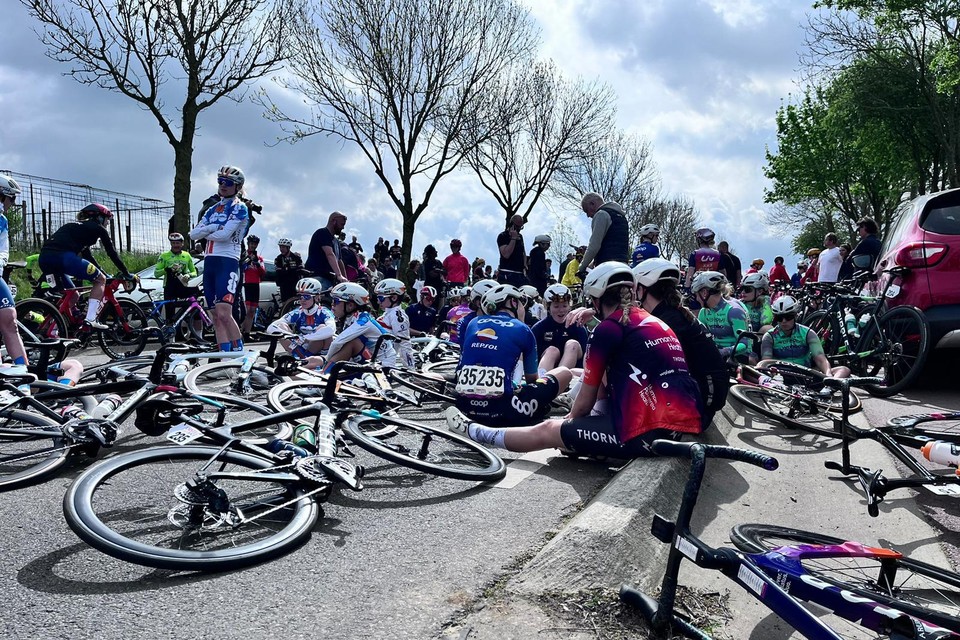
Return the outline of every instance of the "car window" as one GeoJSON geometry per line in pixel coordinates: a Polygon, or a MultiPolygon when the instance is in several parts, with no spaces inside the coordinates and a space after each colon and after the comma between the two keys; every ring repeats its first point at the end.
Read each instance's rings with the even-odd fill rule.
{"type": "Polygon", "coordinates": [[[893,222],[888,232],[882,242],[881,255],[885,254],[894,246],[900,243],[902,236],[910,226],[914,216],[914,202],[903,202],[893,216],[893,222]]]}
{"type": "Polygon", "coordinates": [[[941,207],[930,209],[925,216],[921,223],[921,227],[925,230],[932,233],[947,235],[960,235],[960,204],[951,206],[941,207]]]}

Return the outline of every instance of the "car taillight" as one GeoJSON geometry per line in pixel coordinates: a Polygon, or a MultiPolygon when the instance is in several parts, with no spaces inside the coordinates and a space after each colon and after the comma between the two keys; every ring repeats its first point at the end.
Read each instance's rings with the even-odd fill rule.
{"type": "Polygon", "coordinates": [[[899,265],[912,268],[925,268],[934,266],[943,260],[946,255],[948,248],[947,244],[928,242],[914,242],[906,245],[897,252],[895,262],[899,265]]]}

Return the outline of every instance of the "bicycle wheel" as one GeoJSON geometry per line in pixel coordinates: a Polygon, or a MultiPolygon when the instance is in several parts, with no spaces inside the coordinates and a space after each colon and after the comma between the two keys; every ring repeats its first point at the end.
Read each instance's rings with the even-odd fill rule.
{"type": "Polygon", "coordinates": [[[183,342],[203,342],[216,343],[212,320],[209,324],[205,322],[198,309],[193,309],[187,314],[179,324],[177,328],[177,336],[183,342]]]}
{"type": "Polygon", "coordinates": [[[21,331],[21,338],[27,341],[37,341],[52,340],[68,337],[68,328],[64,317],[55,306],[48,301],[38,298],[28,298],[16,303],[15,308],[18,320],[27,332],[21,331]]]}
{"type": "Polygon", "coordinates": [[[35,482],[54,473],[66,462],[71,450],[68,442],[57,423],[43,416],[26,411],[11,409],[0,412],[0,490],[8,490],[35,482]]]}
{"type": "Polygon", "coordinates": [[[241,383],[238,375],[243,365],[242,359],[233,359],[225,361],[209,363],[193,369],[184,378],[184,386],[190,390],[203,395],[214,393],[234,396],[257,402],[264,402],[271,388],[283,382],[287,379],[279,376],[270,368],[259,365],[253,365],[245,382],[241,383]]]}
{"type": "Polygon", "coordinates": [[[387,374],[390,381],[406,387],[416,392],[420,400],[424,398],[453,404],[456,400],[453,394],[454,384],[440,374],[424,373],[409,369],[397,368],[388,370],[387,374]]]}
{"type": "MultiPolygon", "coordinates": [[[[801,552],[798,559],[808,574],[838,587],[905,612],[953,631],[960,631],[960,577],[957,573],[905,557],[892,557],[888,554],[860,556],[848,555],[841,548],[835,556],[808,557],[801,552]]],[[[799,545],[840,545],[847,541],[838,538],[775,525],[753,524],[740,524],[731,530],[731,540],[736,547],[748,553],[762,553],[782,546],[799,545]]]]}
{"type": "Polygon", "coordinates": [[[925,416],[910,415],[893,417],[886,423],[895,429],[896,433],[915,438],[919,441],[941,440],[960,445],[960,419],[954,418],[946,418],[940,419],[936,417],[944,414],[929,414],[925,416]],[[928,417],[933,419],[922,419],[928,417]]]}
{"type": "Polygon", "coordinates": [[[449,383],[455,384],[456,378],[456,373],[459,363],[459,359],[446,359],[435,362],[424,364],[422,368],[423,372],[443,377],[449,383]]]}
{"type": "Polygon", "coordinates": [[[868,385],[863,387],[874,396],[887,397],[896,394],[910,386],[921,373],[931,348],[929,323],[923,314],[914,307],[900,306],[884,312],[877,321],[869,323],[858,345],[858,352],[877,351],[860,362],[863,375],[883,377],[886,382],[885,386],[868,385]]]}
{"type": "Polygon", "coordinates": [[[841,437],[833,428],[833,415],[828,406],[808,398],[797,399],[793,394],[766,387],[738,384],[730,388],[729,393],[743,404],[763,415],[778,421],[785,425],[804,431],[833,438],[841,437]]]}
{"type": "MultiPolygon", "coordinates": [[[[226,409],[224,424],[238,426],[247,422],[275,413],[271,409],[260,403],[233,396],[206,392],[203,396],[225,405],[226,409]]],[[[253,444],[262,445],[273,439],[289,440],[293,433],[295,426],[289,422],[282,422],[250,430],[237,431],[235,435],[245,441],[253,444]]],[[[220,411],[215,407],[202,402],[203,411],[195,417],[212,424],[217,418],[220,411]]]]}
{"type": "Polygon", "coordinates": [[[352,415],[343,422],[342,427],[348,438],[362,448],[378,456],[404,466],[435,475],[456,479],[476,481],[500,480],[506,474],[506,466],[500,458],[479,444],[443,429],[437,429],[411,421],[385,415],[374,416],[362,415],[352,415]],[[385,430],[385,425],[392,427],[385,430]]]}
{"type": "MultiPolygon", "coordinates": [[[[819,393],[824,387],[823,374],[802,365],[784,361],[771,361],[762,367],[758,365],[757,369],[771,375],[778,373],[784,378],[783,383],[799,392],[814,392],[819,393]],[[775,372],[770,371],[775,368],[775,372]]],[[[817,400],[821,402],[830,410],[838,413],[842,411],[842,399],[839,391],[834,391],[828,399],[818,395],[817,400]]],[[[862,410],[862,400],[857,394],[850,392],[848,413],[856,413],[862,410]]]]}
{"type": "Polygon", "coordinates": [[[147,316],[139,305],[129,300],[119,300],[120,313],[109,303],[105,305],[98,320],[109,327],[97,333],[98,342],[104,353],[114,359],[121,359],[139,355],[145,347],[150,332],[148,326],[147,316]]]}
{"type": "Polygon", "coordinates": [[[322,512],[315,498],[305,494],[297,475],[276,470],[272,462],[249,454],[207,446],[151,448],[113,457],[83,472],[69,488],[63,502],[64,514],[71,529],[86,542],[101,551],[122,560],[157,568],[198,571],[225,571],[261,562],[289,551],[306,540],[322,512]],[[261,480],[262,473],[269,473],[269,480],[261,480]],[[195,481],[189,489],[185,483],[195,481]]]}
{"type": "Polygon", "coordinates": [[[826,311],[820,310],[810,314],[804,319],[803,324],[815,332],[820,339],[823,347],[824,353],[827,357],[836,355],[842,342],[843,334],[835,316],[826,311]]]}

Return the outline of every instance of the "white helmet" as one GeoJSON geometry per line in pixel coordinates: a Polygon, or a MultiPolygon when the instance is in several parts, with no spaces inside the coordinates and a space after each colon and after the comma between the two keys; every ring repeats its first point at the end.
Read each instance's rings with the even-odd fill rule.
{"type": "Polygon", "coordinates": [[[636,287],[636,281],[633,273],[627,264],[615,261],[608,261],[599,265],[587,274],[583,284],[583,290],[586,295],[595,298],[600,298],[610,288],[616,285],[628,284],[632,287],[636,287]]]}
{"type": "Polygon", "coordinates": [[[218,179],[223,178],[231,180],[239,187],[244,185],[245,177],[241,169],[231,166],[222,166],[218,173],[218,179]]]}
{"type": "Polygon", "coordinates": [[[0,196],[2,196],[14,198],[20,194],[22,190],[18,184],[11,176],[4,174],[0,174],[0,196]]]}
{"type": "Polygon", "coordinates": [[[764,272],[758,272],[749,274],[744,277],[741,282],[741,286],[751,287],[766,291],[769,287],[769,277],[764,272]]]}
{"type": "Polygon", "coordinates": [[[369,292],[363,287],[358,284],[351,282],[346,282],[335,285],[330,291],[330,295],[335,301],[338,300],[350,301],[359,306],[369,306],[370,302],[369,297],[369,292]]]}
{"type": "Polygon", "coordinates": [[[374,292],[379,296],[403,296],[406,292],[406,286],[401,280],[394,278],[387,278],[380,281],[375,287],[374,292]]]}
{"type": "Polygon", "coordinates": [[[471,290],[470,297],[471,301],[479,299],[488,291],[499,284],[497,281],[490,279],[483,279],[474,284],[471,290]]]}
{"type": "Polygon", "coordinates": [[[288,238],[280,238],[278,241],[278,246],[281,246],[292,247],[293,241],[288,238]]]}
{"type": "Polygon", "coordinates": [[[541,234],[534,237],[534,244],[545,243],[551,243],[551,237],[546,234],[541,234]]]}
{"type": "Polygon", "coordinates": [[[658,235],[661,233],[660,229],[657,225],[653,224],[646,224],[639,229],[638,233],[641,238],[649,236],[658,235]]]}
{"type": "Polygon", "coordinates": [[[318,295],[323,291],[322,283],[318,280],[314,278],[301,278],[296,285],[296,291],[300,294],[309,294],[318,295]]]}
{"type": "Polygon", "coordinates": [[[527,284],[519,287],[520,292],[524,295],[530,300],[532,300],[539,296],[539,292],[535,286],[527,284]]]}
{"type": "Polygon", "coordinates": [[[492,314],[508,300],[512,298],[522,302],[525,296],[519,289],[512,285],[506,284],[499,284],[484,293],[481,299],[481,309],[488,314],[492,314]]]}
{"type": "Polygon", "coordinates": [[[471,287],[466,285],[457,289],[457,295],[462,298],[469,300],[471,292],[471,287]]]}
{"type": "Polygon", "coordinates": [[[787,295],[783,295],[773,302],[771,306],[774,314],[777,315],[796,314],[798,310],[798,302],[792,297],[787,295]]]}
{"type": "Polygon", "coordinates": [[[678,267],[669,260],[662,258],[650,258],[642,261],[632,269],[635,277],[638,284],[645,287],[649,287],[661,281],[670,281],[675,284],[679,283],[681,275],[678,267]]]}
{"type": "Polygon", "coordinates": [[[544,301],[548,304],[555,300],[559,300],[564,298],[571,299],[572,295],[568,287],[565,285],[558,283],[548,286],[544,293],[544,301]]]}
{"type": "Polygon", "coordinates": [[[691,292],[695,294],[704,289],[719,290],[728,282],[724,274],[714,271],[704,271],[696,273],[694,277],[691,286],[691,292]]]}

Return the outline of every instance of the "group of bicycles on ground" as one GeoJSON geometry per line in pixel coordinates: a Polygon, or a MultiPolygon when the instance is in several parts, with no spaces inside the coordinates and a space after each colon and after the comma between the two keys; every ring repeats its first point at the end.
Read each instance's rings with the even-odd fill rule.
{"type": "MultiPolygon", "coordinates": [[[[82,291],[63,283],[17,305],[14,317],[24,352],[20,362],[3,332],[5,349],[14,366],[0,368],[0,491],[50,478],[67,463],[90,459],[122,439],[144,445],[113,455],[80,471],[63,498],[68,525],[89,545],[122,560],[164,569],[210,571],[234,569],[275,557],[305,542],[322,515],[322,504],[335,488],[361,491],[364,472],[359,450],[428,474],[480,483],[503,479],[507,466],[490,448],[520,452],[554,448],[570,455],[618,459],[667,454],[692,458],[691,474],[676,523],[657,516],[652,533],[673,546],[662,590],[656,600],[625,586],[622,598],[639,606],[655,626],[697,638],[708,637],[673,611],[673,597],[681,558],[726,573],[810,638],[842,638],[796,601],[810,600],[886,638],[960,638],[960,576],[891,551],[783,528],[744,524],[733,538],[740,551],[709,548],[688,529],[707,457],[729,458],[775,469],[775,459],[751,451],[680,441],[704,432],[729,394],[793,431],[842,441],[842,461],[828,466],[860,480],[871,516],[891,489],[925,486],[948,494],[960,485],[957,474],[930,471],[907,452],[921,448],[929,458],[955,466],[960,415],[904,416],[879,429],[858,428],[848,418],[862,404],[852,387],[885,396],[910,383],[929,349],[925,319],[859,294],[858,283],[809,286],[778,297],[751,323],[763,279],[746,280],[736,301],[722,275],[708,271],[694,273],[690,290],[700,308],[698,321],[683,303],[682,273],[668,260],[652,257],[635,266],[605,261],[585,274],[581,300],[563,284],[548,286],[543,296],[543,318],[527,326],[527,310],[539,302],[532,293],[487,279],[454,293],[455,321],[419,317],[423,301],[407,305],[409,293],[398,279],[381,280],[372,294],[350,281],[324,291],[318,279],[303,278],[296,284],[296,306],[266,327],[254,349],[228,323],[232,257],[204,266],[204,289],[216,310],[194,298],[152,302],[152,313],[113,294],[132,279],[94,278],[94,289],[118,319],[105,323],[98,301],[91,321],[73,311],[82,291]],[[852,464],[850,444],[866,437],[887,446],[915,475],[898,479],[852,464]],[[67,356],[86,332],[97,335],[111,362],[86,368],[67,356]],[[159,308],[175,302],[184,308],[168,332],[151,330],[149,321],[165,322],[159,308]],[[201,339],[212,323],[214,341],[201,339]]],[[[194,231],[216,247],[216,243],[239,245],[238,169],[225,166],[220,175],[222,200],[194,231]]],[[[71,257],[44,260],[55,271],[77,271],[71,257]]],[[[79,224],[104,225],[100,209],[79,224]]]]}

